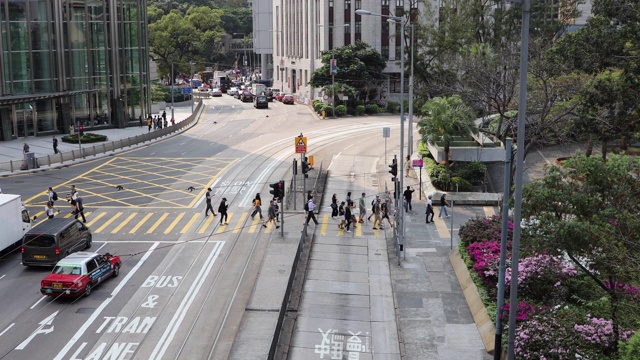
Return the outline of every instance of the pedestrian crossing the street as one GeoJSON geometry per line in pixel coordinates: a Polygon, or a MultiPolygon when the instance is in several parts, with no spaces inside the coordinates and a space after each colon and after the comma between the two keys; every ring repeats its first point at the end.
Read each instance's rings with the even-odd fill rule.
{"type": "MultiPolygon", "coordinates": [[[[228,213],[227,225],[220,225],[220,215],[205,217],[203,212],[183,211],[154,211],[148,212],[140,211],[129,213],[121,211],[98,210],[94,211],[85,211],[88,226],[94,234],[127,235],[173,235],[178,236],[192,232],[197,235],[212,234],[222,234],[229,233],[236,234],[242,231],[252,234],[261,232],[269,234],[277,232],[273,223],[267,224],[267,228],[262,227],[266,220],[258,217],[248,219],[250,212],[228,213]]],[[[364,236],[385,237],[384,231],[371,229],[370,223],[358,224],[351,234],[342,229],[338,229],[338,219],[333,219],[328,215],[321,215],[317,227],[320,235],[351,236],[360,237],[364,236]]],[[[39,220],[34,225],[34,229],[47,220],[43,210],[35,214],[39,220]]],[[[56,217],[70,218],[74,215],[70,212],[57,214],[56,217]]],[[[292,221],[292,219],[285,219],[285,226],[287,221],[292,221]]]]}

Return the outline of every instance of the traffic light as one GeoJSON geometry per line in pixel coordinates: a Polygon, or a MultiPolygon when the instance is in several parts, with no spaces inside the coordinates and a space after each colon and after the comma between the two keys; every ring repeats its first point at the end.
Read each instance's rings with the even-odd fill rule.
{"type": "Polygon", "coordinates": [[[398,173],[397,164],[397,159],[394,158],[392,164],[388,166],[392,169],[388,172],[392,174],[394,178],[397,177],[397,171],[398,173]]]}
{"type": "Polygon", "coordinates": [[[79,128],[79,136],[83,136],[84,132],[84,126],[80,125],[79,128]]]}
{"type": "Polygon", "coordinates": [[[279,194],[278,198],[282,200],[285,196],[285,182],[286,181],[282,180],[278,182],[279,188],[279,194]]]}
{"type": "Polygon", "coordinates": [[[308,175],[306,175],[309,171],[309,166],[308,162],[303,160],[301,163],[301,168],[303,175],[304,173],[306,177],[308,175]]]}
{"type": "Polygon", "coordinates": [[[269,185],[271,189],[270,192],[271,195],[273,195],[273,197],[279,197],[280,193],[280,182],[276,182],[278,183],[273,183],[269,185]]]}

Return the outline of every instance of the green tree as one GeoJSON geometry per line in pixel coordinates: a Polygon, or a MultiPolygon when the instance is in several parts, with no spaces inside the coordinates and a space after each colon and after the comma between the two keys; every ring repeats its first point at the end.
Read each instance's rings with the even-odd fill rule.
{"type": "Polygon", "coordinates": [[[466,136],[472,133],[477,133],[477,128],[474,121],[475,117],[471,108],[466,105],[458,95],[454,95],[450,97],[439,97],[429,100],[423,107],[421,111],[425,118],[418,123],[419,132],[422,136],[422,141],[426,143],[435,144],[438,142],[443,142],[445,157],[445,167],[449,172],[449,159],[450,147],[452,142],[456,136],[466,136]]]}
{"type": "Polygon", "coordinates": [[[633,328],[637,327],[636,304],[624,290],[624,285],[639,286],[640,275],[637,270],[640,259],[640,248],[638,244],[640,229],[640,219],[637,215],[640,210],[640,158],[613,155],[607,162],[600,157],[579,156],[567,161],[563,167],[553,166],[548,167],[544,178],[536,180],[524,187],[522,206],[524,220],[534,215],[537,221],[523,233],[523,247],[564,255],[602,290],[602,296],[606,296],[609,302],[608,315],[613,321],[614,340],[610,351],[616,354],[620,327],[633,328]]]}
{"type": "Polygon", "coordinates": [[[386,66],[386,60],[373,48],[361,41],[356,41],[356,43],[328,51],[322,52],[322,66],[312,73],[309,84],[314,87],[327,87],[330,89],[332,82],[332,77],[330,71],[330,61],[333,53],[333,57],[337,63],[337,73],[335,77],[336,88],[341,84],[347,85],[357,91],[357,97],[365,101],[371,96],[372,92],[377,91],[380,85],[387,77],[382,73],[386,66]]]}

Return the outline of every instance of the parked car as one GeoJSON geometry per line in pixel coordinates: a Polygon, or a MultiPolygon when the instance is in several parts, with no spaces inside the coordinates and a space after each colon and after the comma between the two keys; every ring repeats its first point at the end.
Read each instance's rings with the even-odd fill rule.
{"type": "Polygon", "coordinates": [[[254,107],[257,108],[268,108],[268,100],[266,96],[262,95],[259,95],[255,97],[254,102],[254,107]]]}
{"type": "Polygon", "coordinates": [[[221,97],[222,95],[222,91],[220,89],[216,88],[215,88],[211,90],[211,96],[216,97],[221,97]]]}
{"type": "Polygon", "coordinates": [[[21,250],[22,254],[22,264],[25,266],[52,266],[65,257],[75,252],[85,249],[90,248],[92,243],[92,234],[88,227],[77,219],[69,218],[57,217],[44,222],[36,228],[33,228],[28,232],[24,236],[21,250]]]}
{"type": "Polygon", "coordinates": [[[44,278],[41,282],[41,293],[45,295],[59,297],[78,297],[83,295],[88,296],[94,287],[111,277],[118,277],[121,265],[121,261],[119,256],[86,252],[78,252],[72,254],[61,260],[57,263],[51,273],[44,278]]]}
{"type": "Polygon", "coordinates": [[[282,101],[282,100],[285,95],[283,92],[279,92],[276,96],[276,100],[281,101],[282,101]]]}
{"type": "Polygon", "coordinates": [[[231,88],[227,90],[227,94],[233,96],[237,95],[239,91],[237,87],[231,87],[231,88]]]}
{"type": "Polygon", "coordinates": [[[282,99],[283,104],[294,104],[294,99],[293,95],[285,95],[282,99]]]}
{"type": "Polygon", "coordinates": [[[240,100],[243,102],[249,102],[253,101],[253,94],[249,91],[243,91],[240,97],[240,100]]]}

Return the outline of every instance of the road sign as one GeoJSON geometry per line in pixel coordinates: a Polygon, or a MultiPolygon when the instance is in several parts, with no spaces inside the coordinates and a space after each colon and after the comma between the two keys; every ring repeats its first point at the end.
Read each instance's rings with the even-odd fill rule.
{"type": "Polygon", "coordinates": [[[192,93],[192,89],[190,87],[188,88],[181,88],[181,93],[184,94],[190,94],[192,93]]]}
{"type": "Polygon", "coordinates": [[[418,167],[422,168],[424,164],[424,163],[422,159],[414,159],[412,162],[413,167],[418,167]]]}
{"type": "Polygon", "coordinates": [[[295,152],[298,153],[306,153],[307,151],[307,139],[308,138],[299,136],[295,138],[295,152]]]}
{"type": "Polygon", "coordinates": [[[390,128],[388,127],[383,127],[383,138],[389,138],[390,136],[390,128]]]}

